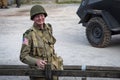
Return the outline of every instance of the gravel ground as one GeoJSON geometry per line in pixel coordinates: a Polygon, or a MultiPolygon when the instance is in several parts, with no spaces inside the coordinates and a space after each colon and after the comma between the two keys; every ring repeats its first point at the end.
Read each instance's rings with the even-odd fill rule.
{"type": "MultiPolygon", "coordinates": [[[[88,42],[85,35],[85,27],[81,27],[83,26],[80,24],[78,24],[79,20],[78,15],[77,17],[76,12],[79,6],[79,4],[42,4],[45,8],[48,13],[49,16],[46,19],[46,23],[51,23],[53,27],[54,33],[55,38],[56,36],[57,42],[55,45],[56,53],[57,51],[58,55],[62,56],[64,60],[64,64],[67,65],[83,65],[102,66],[114,66],[119,67],[120,65],[119,60],[120,62],[120,52],[119,54],[120,48],[120,35],[118,35],[112,36],[112,40],[110,46],[106,48],[96,48],[91,46],[88,42]]],[[[12,64],[19,65],[24,64],[19,61],[19,57],[22,40],[22,35],[25,30],[32,26],[33,22],[30,20],[29,16],[29,12],[30,8],[34,5],[22,5],[21,8],[15,8],[14,4],[13,6],[12,6],[8,9],[0,9],[0,65],[7,65],[12,64]]],[[[0,80],[29,80],[29,78],[27,77],[23,77],[15,76],[17,77],[9,76],[0,76],[0,80]]],[[[59,80],[79,80],[82,78],[74,77],[67,78],[64,77],[59,80]]],[[[105,78],[107,79],[95,78],[88,78],[88,80],[119,80],[117,79],[113,79],[105,78]]]]}

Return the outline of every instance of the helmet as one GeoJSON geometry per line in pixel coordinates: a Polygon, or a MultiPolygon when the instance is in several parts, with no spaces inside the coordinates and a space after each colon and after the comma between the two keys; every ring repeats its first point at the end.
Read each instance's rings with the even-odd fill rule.
{"type": "Polygon", "coordinates": [[[38,5],[36,5],[32,7],[30,11],[31,20],[33,20],[34,16],[38,14],[44,14],[46,18],[47,14],[45,10],[42,6],[38,5]]]}

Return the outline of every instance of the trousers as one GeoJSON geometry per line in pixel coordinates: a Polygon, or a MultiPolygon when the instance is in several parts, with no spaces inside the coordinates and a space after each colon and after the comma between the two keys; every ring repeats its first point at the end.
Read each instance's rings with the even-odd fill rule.
{"type": "Polygon", "coordinates": [[[7,0],[0,0],[0,6],[4,6],[7,7],[7,2],[8,4],[7,0]]]}
{"type": "Polygon", "coordinates": [[[21,1],[20,0],[16,0],[16,4],[18,8],[19,7],[21,6],[21,1]]]}

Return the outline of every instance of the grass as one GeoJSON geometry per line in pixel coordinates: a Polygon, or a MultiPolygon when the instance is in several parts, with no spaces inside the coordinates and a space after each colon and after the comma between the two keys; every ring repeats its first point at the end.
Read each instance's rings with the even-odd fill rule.
{"type": "Polygon", "coordinates": [[[74,1],[76,0],[69,0],[61,1],[61,2],[58,0],[56,0],[56,3],[59,4],[67,4],[76,3],[80,3],[81,1],[82,0],[77,1],[79,0],[74,1]]]}

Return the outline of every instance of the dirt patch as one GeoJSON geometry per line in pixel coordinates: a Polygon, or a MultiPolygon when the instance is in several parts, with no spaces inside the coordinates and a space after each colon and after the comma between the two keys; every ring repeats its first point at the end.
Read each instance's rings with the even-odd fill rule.
{"type": "Polygon", "coordinates": [[[0,14],[0,18],[2,15],[2,17],[6,17],[19,16],[29,16],[29,10],[25,9],[24,10],[20,10],[16,12],[13,13],[12,11],[11,14],[0,14]]]}
{"type": "Polygon", "coordinates": [[[25,10],[26,9],[22,10],[21,10],[17,12],[25,13],[31,11],[27,9],[25,10]]]}

